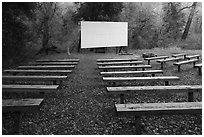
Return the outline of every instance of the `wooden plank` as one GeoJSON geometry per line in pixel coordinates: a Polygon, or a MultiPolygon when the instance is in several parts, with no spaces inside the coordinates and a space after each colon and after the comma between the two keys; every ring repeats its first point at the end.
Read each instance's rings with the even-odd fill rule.
{"type": "Polygon", "coordinates": [[[126,74],[150,74],[163,73],[163,70],[147,70],[143,71],[121,71],[107,72],[100,72],[101,75],[111,75],[126,74]]]}
{"type": "Polygon", "coordinates": [[[54,81],[52,82],[57,81],[61,81],[66,79],[68,77],[66,76],[2,76],[2,81],[14,80],[19,81],[19,80],[34,81],[54,81]]]}
{"type": "Polygon", "coordinates": [[[158,63],[164,62],[175,61],[183,59],[181,58],[167,58],[165,59],[157,60],[158,63]]]}
{"type": "Polygon", "coordinates": [[[39,99],[3,99],[2,102],[2,108],[3,112],[9,112],[7,111],[16,112],[14,111],[27,112],[34,111],[38,110],[41,105],[43,101],[43,99],[41,98],[39,99]]]}
{"type": "Polygon", "coordinates": [[[72,70],[36,70],[30,69],[32,70],[27,70],[13,69],[6,69],[8,70],[4,70],[4,72],[9,73],[15,74],[18,73],[22,73],[37,74],[67,74],[72,72],[72,70]]]}
{"type": "Polygon", "coordinates": [[[186,56],[185,58],[190,60],[191,58],[195,58],[199,59],[200,55],[188,55],[190,56],[186,56]]]}
{"type": "Polygon", "coordinates": [[[103,80],[106,81],[137,81],[141,82],[148,81],[170,81],[179,80],[179,77],[175,76],[160,76],[158,77],[103,77],[103,80]]]}
{"type": "Polygon", "coordinates": [[[138,68],[151,68],[151,65],[139,65],[135,66],[100,66],[97,68],[102,69],[129,69],[133,68],[137,69],[138,68]]]}
{"type": "Polygon", "coordinates": [[[156,57],[144,58],[144,60],[153,60],[165,58],[168,58],[168,56],[158,56],[156,57]]]}
{"type": "Polygon", "coordinates": [[[195,59],[191,60],[187,60],[179,62],[176,62],[172,65],[180,65],[192,63],[197,62],[200,60],[198,59],[195,59]]]}
{"type": "Polygon", "coordinates": [[[191,92],[193,91],[195,92],[202,91],[202,85],[179,85],[175,86],[131,86],[115,87],[107,87],[107,92],[111,94],[120,94],[133,93],[141,91],[141,92],[146,91],[160,91],[167,92],[171,91],[180,92],[184,92],[182,91],[189,92],[187,91],[191,92]]]}
{"type": "Polygon", "coordinates": [[[57,90],[59,86],[60,85],[2,85],[2,92],[38,92],[36,91],[41,92],[52,92],[57,90]]]}
{"type": "Polygon", "coordinates": [[[129,62],[125,61],[127,62],[107,62],[101,63],[97,63],[97,65],[127,65],[130,64],[128,65],[137,64],[141,64],[144,62],[142,61],[135,61],[129,62]]]}
{"type": "Polygon", "coordinates": [[[202,63],[198,63],[200,64],[196,64],[195,67],[202,67],[202,63]]]}
{"type": "Polygon", "coordinates": [[[188,53],[181,53],[177,54],[173,54],[172,57],[176,57],[183,56],[185,57],[187,54],[188,53]]]}
{"type": "Polygon", "coordinates": [[[28,64],[30,65],[76,65],[79,63],[77,62],[37,62],[33,63],[28,64]]]}
{"type": "Polygon", "coordinates": [[[57,60],[54,59],[52,60],[36,60],[36,62],[79,62],[79,59],[55,59],[57,60]]]}
{"type": "Polygon", "coordinates": [[[66,69],[73,68],[76,66],[72,65],[54,65],[56,66],[52,65],[48,65],[44,66],[18,66],[19,69],[66,69]]]}
{"type": "Polygon", "coordinates": [[[202,102],[187,102],[177,103],[173,102],[175,103],[149,103],[131,104],[115,104],[116,111],[118,115],[122,115],[124,116],[131,115],[138,116],[155,115],[168,115],[185,114],[193,114],[202,113],[202,102]]]}
{"type": "Polygon", "coordinates": [[[136,58],[106,58],[102,59],[97,59],[97,62],[110,62],[123,61],[138,61],[138,59],[136,58]]]}

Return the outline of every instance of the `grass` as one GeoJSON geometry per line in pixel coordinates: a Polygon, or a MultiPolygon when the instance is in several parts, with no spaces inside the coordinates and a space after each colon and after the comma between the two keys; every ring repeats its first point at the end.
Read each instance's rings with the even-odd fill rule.
{"type": "MultiPolygon", "coordinates": [[[[114,51],[110,51],[107,53],[94,53],[83,49],[81,53],[73,53],[68,57],[65,53],[57,54],[51,54],[40,58],[43,59],[77,58],[79,58],[80,62],[71,74],[69,75],[67,80],[63,82],[63,86],[57,92],[45,95],[44,103],[39,112],[31,113],[23,113],[21,124],[21,134],[44,135],[48,135],[52,134],[57,135],[122,135],[126,134],[129,135],[135,135],[135,127],[133,118],[121,118],[116,116],[113,105],[115,103],[119,103],[119,96],[109,96],[106,92],[106,83],[103,82],[98,70],[97,67],[96,59],[101,58],[124,58],[137,57],[142,61],[141,54],[147,52],[152,52],[158,55],[164,55],[171,56],[172,54],[184,52],[191,54],[202,54],[200,50],[183,50],[172,46],[171,48],[165,49],[158,48],[149,50],[130,50],[129,52],[135,54],[131,55],[116,55],[114,51]]],[[[177,134],[182,135],[197,134],[202,135],[202,118],[200,115],[196,116],[186,115],[174,115],[172,116],[153,116],[143,117],[142,120],[143,127],[142,134],[146,135],[159,134],[172,135],[177,134]]],[[[164,64],[164,76],[179,76],[181,80],[174,82],[170,82],[170,85],[189,85],[202,84],[202,76],[198,76],[198,70],[193,68],[192,65],[183,65],[180,72],[177,71],[177,67],[172,65],[174,63],[171,62],[164,64]]],[[[187,101],[187,96],[184,94],[162,94],[158,92],[150,93],[145,92],[132,95],[126,95],[127,102],[135,103],[162,102],[176,102],[187,101]]],[[[3,123],[2,127],[4,128],[3,134],[8,134],[7,132],[12,131],[12,125],[11,114],[3,114],[3,123]]],[[[152,82],[150,83],[132,83],[135,85],[163,85],[163,82],[152,82]]],[[[156,61],[151,61],[152,69],[160,69],[160,64],[156,63],[156,61]]],[[[196,97],[196,101],[203,101],[200,94],[196,97]]],[[[145,60],[144,64],[148,64],[145,60]]],[[[23,97],[29,96],[28,94],[23,97]]]]}

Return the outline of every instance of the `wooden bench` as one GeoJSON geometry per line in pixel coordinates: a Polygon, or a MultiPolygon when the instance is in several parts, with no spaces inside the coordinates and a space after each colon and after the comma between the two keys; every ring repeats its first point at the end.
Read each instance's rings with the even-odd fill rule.
{"type": "Polygon", "coordinates": [[[33,63],[28,64],[30,65],[76,65],[79,63],[77,62],[37,62],[33,63]]]}
{"type": "Polygon", "coordinates": [[[193,102],[194,98],[194,92],[201,92],[202,90],[202,85],[178,85],[176,86],[131,86],[115,87],[107,87],[107,93],[112,94],[119,94],[120,96],[120,103],[123,104],[124,104],[125,101],[124,96],[126,94],[138,92],[148,91],[151,92],[157,91],[162,92],[187,92],[188,94],[188,100],[189,102],[193,102]]]}
{"type": "Polygon", "coordinates": [[[152,60],[165,59],[169,57],[167,56],[159,56],[155,57],[145,58],[143,59],[148,61],[148,65],[150,65],[150,61],[152,60]]]}
{"type": "Polygon", "coordinates": [[[175,102],[173,103],[147,103],[129,104],[115,104],[115,108],[117,116],[126,116],[124,117],[130,116],[134,116],[135,118],[135,124],[136,134],[141,134],[141,129],[142,131],[141,124],[141,118],[142,116],[163,115],[177,115],[184,114],[184,115],[188,114],[193,115],[197,114],[201,115],[202,113],[202,102],[178,102],[180,103],[175,102]]]}
{"type": "Polygon", "coordinates": [[[96,64],[99,65],[103,66],[110,65],[131,65],[135,64],[133,65],[141,64],[144,62],[142,61],[134,61],[130,62],[108,62],[100,63],[100,62],[96,64]]]}
{"type": "Polygon", "coordinates": [[[158,63],[161,63],[161,69],[163,69],[163,64],[167,62],[173,61],[177,61],[177,62],[183,58],[167,58],[165,59],[157,60],[158,63]]]}
{"type": "Polygon", "coordinates": [[[115,62],[119,61],[117,62],[122,61],[130,61],[128,62],[134,61],[138,61],[138,59],[136,58],[105,58],[103,59],[97,59],[97,62],[115,62]]]}
{"type": "Polygon", "coordinates": [[[200,57],[200,55],[191,55],[184,57],[189,60],[193,58],[195,58],[199,59],[200,57]]]}
{"type": "Polygon", "coordinates": [[[100,74],[104,76],[117,75],[123,75],[130,74],[132,75],[137,74],[152,74],[152,76],[155,76],[155,74],[159,74],[163,73],[163,70],[147,70],[143,71],[121,71],[107,72],[100,72],[100,74]]]}
{"type": "Polygon", "coordinates": [[[15,75],[18,74],[39,74],[46,75],[44,74],[55,75],[53,74],[58,75],[69,75],[67,74],[72,72],[72,70],[34,70],[30,69],[32,70],[27,70],[13,69],[9,69],[2,71],[4,72],[15,75]]]}
{"type": "Polygon", "coordinates": [[[105,71],[115,69],[135,69],[136,70],[142,68],[142,70],[145,70],[145,68],[151,68],[151,65],[137,65],[133,66],[100,66],[97,68],[102,69],[105,71]]]}
{"type": "Polygon", "coordinates": [[[10,112],[14,112],[14,130],[12,134],[19,134],[19,130],[21,118],[21,113],[24,112],[33,112],[31,113],[38,111],[41,106],[43,102],[43,99],[39,98],[41,99],[3,99],[2,102],[2,111],[3,113],[10,112]]]}
{"type": "Polygon", "coordinates": [[[18,66],[18,69],[56,69],[54,70],[59,69],[59,70],[62,69],[72,69],[76,67],[73,65],[54,65],[56,66],[52,65],[47,65],[45,66],[18,66]]]}
{"type": "Polygon", "coordinates": [[[193,63],[193,66],[195,66],[195,63],[199,61],[199,59],[195,59],[191,60],[187,60],[179,62],[174,63],[173,65],[179,66],[178,67],[178,71],[180,71],[180,66],[184,64],[188,64],[193,63]]]}
{"type": "Polygon", "coordinates": [[[79,62],[79,59],[61,59],[53,60],[55,59],[51,60],[36,60],[36,62],[79,62]]]}
{"type": "Polygon", "coordinates": [[[169,85],[169,81],[172,81],[179,80],[179,77],[175,76],[161,76],[157,77],[103,77],[103,80],[111,83],[111,81],[114,87],[116,84],[115,82],[124,81],[128,81],[143,82],[158,81],[164,81],[165,83],[165,85],[169,85]]]}
{"type": "Polygon", "coordinates": [[[174,54],[171,56],[176,58],[179,57],[184,56],[183,60],[184,58],[185,60],[185,58],[187,54],[188,53],[181,53],[177,54],[174,54]]]}
{"type": "Polygon", "coordinates": [[[13,93],[13,92],[17,93],[21,92],[19,93],[26,92],[38,92],[42,95],[44,95],[45,91],[46,93],[48,92],[52,92],[56,91],[59,87],[59,85],[4,85],[3,83],[2,88],[2,92],[5,93],[13,93]]]}
{"type": "Polygon", "coordinates": [[[201,72],[202,68],[202,63],[198,64],[194,64],[196,65],[193,67],[198,68],[199,75],[202,75],[202,70],[201,72]]]}
{"type": "Polygon", "coordinates": [[[2,76],[2,81],[23,81],[21,80],[26,81],[53,81],[53,85],[56,85],[58,80],[59,84],[63,83],[62,82],[62,80],[66,80],[67,76],[2,76]]]}

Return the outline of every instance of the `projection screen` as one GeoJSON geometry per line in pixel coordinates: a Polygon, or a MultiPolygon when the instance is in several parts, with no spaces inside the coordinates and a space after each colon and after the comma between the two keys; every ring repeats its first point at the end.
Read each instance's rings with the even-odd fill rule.
{"type": "Polygon", "coordinates": [[[110,47],[127,46],[128,44],[128,23],[126,22],[98,22],[86,21],[82,21],[81,24],[81,48],[89,48],[106,47],[110,47]]]}

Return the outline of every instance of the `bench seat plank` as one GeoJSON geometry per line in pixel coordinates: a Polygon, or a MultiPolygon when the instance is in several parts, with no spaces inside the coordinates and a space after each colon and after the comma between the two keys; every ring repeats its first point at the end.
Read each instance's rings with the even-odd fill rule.
{"type": "Polygon", "coordinates": [[[123,61],[138,61],[138,59],[136,58],[106,58],[102,59],[97,59],[97,62],[110,62],[123,61]]]}
{"type": "Polygon", "coordinates": [[[14,73],[12,74],[19,73],[28,73],[33,74],[31,73],[36,74],[65,74],[70,73],[73,71],[71,70],[32,70],[34,69],[28,70],[14,69],[6,69],[8,70],[4,70],[4,72],[9,73],[14,73]]]}
{"type": "Polygon", "coordinates": [[[2,76],[2,79],[5,80],[63,80],[67,78],[67,76],[2,76]]]}
{"type": "Polygon", "coordinates": [[[180,71],[180,66],[184,64],[194,63],[193,64],[194,67],[196,65],[194,64],[200,60],[198,59],[193,59],[191,60],[187,60],[179,62],[172,63],[174,64],[172,65],[177,65],[178,67],[178,71],[180,71]]]}
{"type": "Polygon", "coordinates": [[[190,56],[186,56],[185,58],[191,60],[189,59],[195,58],[199,59],[200,55],[188,55],[190,56]]]}
{"type": "Polygon", "coordinates": [[[166,115],[185,114],[193,114],[202,113],[202,102],[187,102],[177,103],[173,102],[175,103],[148,103],[130,104],[115,104],[116,111],[118,115],[126,115],[124,116],[131,115],[138,116],[155,115],[166,115]]]}
{"type": "Polygon", "coordinates": [[[155,57],[145,58],[143,59],[148,61],[148,65],[150,65],[150,60],[152,60],[165,59],[169,57],[167,56],[159,56],[155,57]]]}
{"type": "Polygon", "coordinates": [[[169,58],[165,59],[157,60],[158,63],[164,62],[175,61],[183,59],[181,58],[169,58]]]}
{"type": "Polygon", "coordinates": [[[28,64],[30,65],[76,65],[79,63],[77,62],[37,62],[33,63],[28,64]]]}
{"type": "Polygon", "coordinates": [[[198,68],[199,75],[202,75],[202,63],[198,63],[200,64],[197,64],[193,67],[198,68]]]}
{"type": "Polygon", "coordinates": [[[97,68],[102,69],[132,69],[145,68],[151,68],[151,65],[138,65],[134,66],[100,66],[97,68]]]}
{"type": "Polygon", "coordinates": [[[44,92],[52,92],[58,89],[59,87],[59,85],[2,85],[2,92],[31,92],[35,91],[44,92]]]}
{"type": "Polygon", "coordinates": [[[108,75],[123,74],[150,74],[163,73],[163,70],[147,70],[143,71],[121,71],[107,72],[100,72],[101,75],[108,75]]]}
{"type": "Polygon", "coordinates": [[[13,112],[17,111],[21,112],[34,111],[38,110],[41,105],[43,101],[43,99],[39,98],[41,99],[3,99],[2,102],[2,108],[3,112],[7,112],[9,111],[13,112]]]}
{"type": "Polygon", "coordinates": [[[197,62],[200,60],[198,59],[195,59],[191,60],[187,60],[179,62],[176,62],[172,65],[180,65],[192,63],[197,62]]]}
{"type": "Polygon", "coordinates": [[[18,66],[19,69],[66,69],[73,68],[76,66],[72,65],[54,65],[56,66],[52,65],[48,65],[44,66],[18,66]]]}
{"type": "Polygon", "coordinates": [[[158,77],[103,77],[103,80],[106,81],[141,81],[139,82],[146,81],[151,81],[149,80],[156,81],[162,81],[169,80],[167,81],[173,80],[171,81],[175,80],[179,80],[179,77],[175,76],[160,76],[158,77]]]}
{"type": "Polygon", "coordinates": [[[179,85],[177,86],[132,86],[116,87],[107,87],[107,92],[113,94],[122,94],[120,93],[125,94],[130,92],[134,92],[143,91],[165,91],[163,92],[172,91],[180,92],[183,91],[189,91],[191,92],[192,90],[201,91],[202,89],[202,85],[179,85]]]}
{"type": "Polygon", "coordinates": [[[183,58],[169,58],[165,59],[157,60],[158,63],[161,63],[161,69],[163,69],[163,64],[166,62],[175,61],[179,62],[178,61],[182,59],[183,58]]]}
{"type": "Polygon", "coordinates": [[[125,65],[130,64],[128,65],[137,64],[141,64],[144,62],[142,61],[134,61],[130,62],[109,62],[101,63],[97,63],[97,65],[125,65]]]}
{"type": "Polygon", "coordinates": [[[176,57],[175,58],[180,56],[184,56],[185,59],[185,56],[188,54],[186,53],[180,53],[178,54],[173,54],[172,57],[176,57]]]}
{"type": "Polygon", "coordinates": [[[158,56],[156,57],[144,58],[144,60],[154,60],[159,59],[168,58],[168,56],[158,56]]]}
{"type": "Polygon", "coordinates": [[[202,67],[202,63],[198,63],[200,64],[196,64],[195,67],[202,67]]]}
{"type": "Polygon", "coordinates": [[[58,59],[56,60],[36,60],[36,62],[79,62],[79,59],[58,59]]]}

